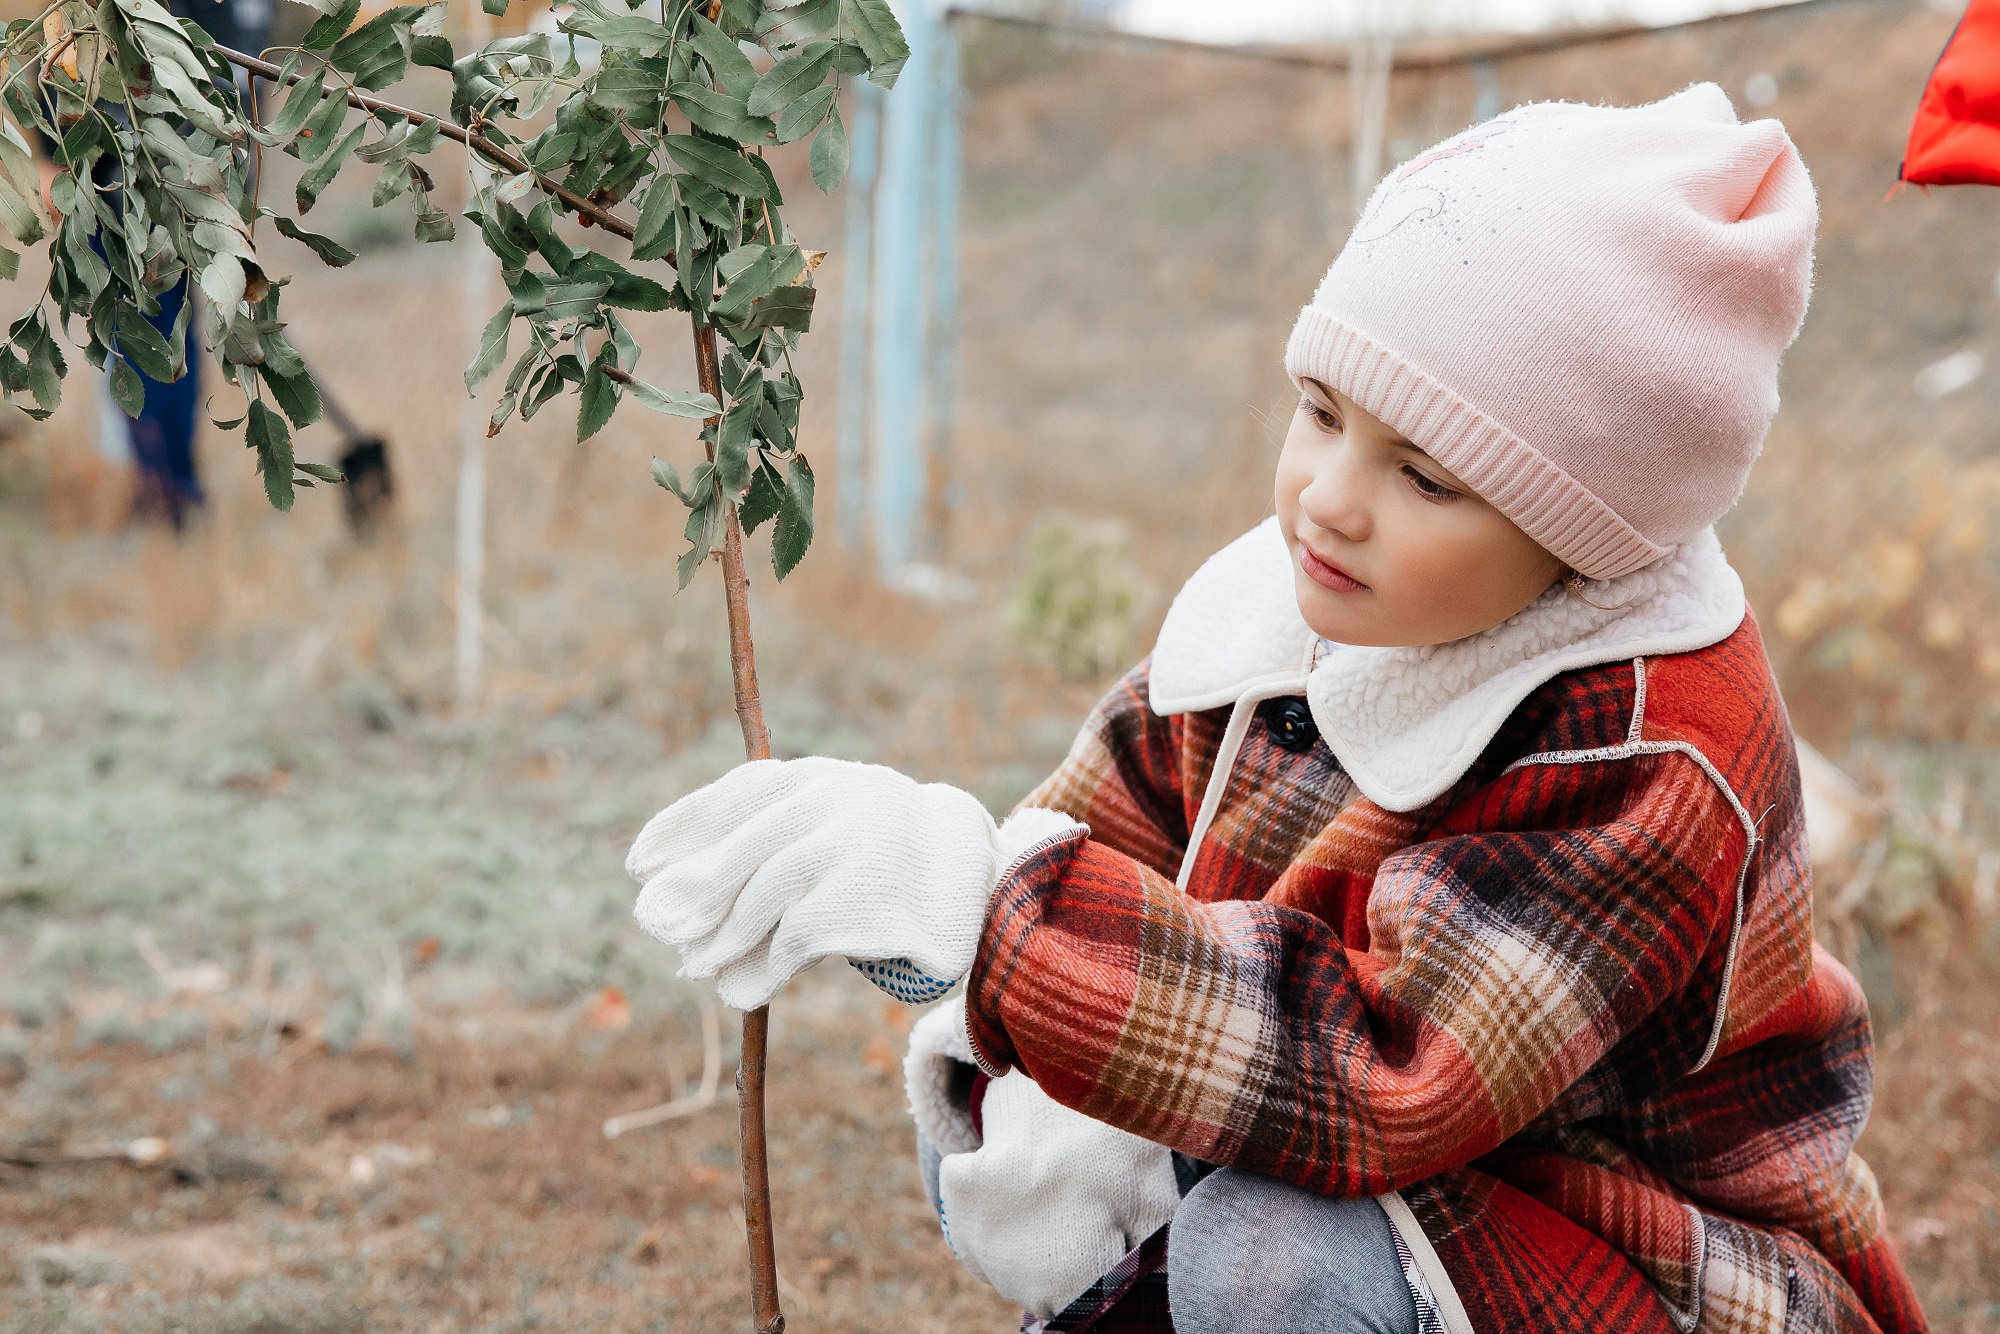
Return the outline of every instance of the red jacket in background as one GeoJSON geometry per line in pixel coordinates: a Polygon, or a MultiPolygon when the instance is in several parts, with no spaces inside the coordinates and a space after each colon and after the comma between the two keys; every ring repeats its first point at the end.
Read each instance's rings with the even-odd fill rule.
{"type": "Polygon", "coordinates": [[[1972,0],[1936,64],[1913,121],[1900,178],[1917,185],[2000,184],[2000,0],[1972,0]]]}

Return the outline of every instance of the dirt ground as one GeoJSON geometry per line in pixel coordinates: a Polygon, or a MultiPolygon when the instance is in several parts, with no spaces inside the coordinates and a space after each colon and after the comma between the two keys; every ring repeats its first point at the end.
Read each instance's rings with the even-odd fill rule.
{"type": "MultiPolygon", "coordinates": [[[[279,727],[283,698],[251,674],[163,672],[105,637],[85,650],[11,645],[0,651],[0,760],[11,794],[0,817],[9,862],[0,881],[0,1002],[13,1016],[0,1045],[0,1331],[715,1330],[743,1327],[744,1293],[733,1107],[727,1099],[688,1118],[606,1139],[603,1121],[692,1089],[704,1059],[699,1006],[662,951],[631,931],[621,852],[646,811],[729,764],[734,738],[722,730],[666,755],[648,721],[620,706],[461,726],[363,698],[279,727]]],[[[1015,1317],[946,1252],[917,1186],[897,1064],[911,1015],[844,967],[821,966],[780,998],[772,1032],[771,1129],[780,1260],[794,1330],[1003,1330],[1015,1317]]],[[[1881,1026],[1875,1114],[1862,1145],[1878,1173],[1899,1242],[1941,1332],[2000,1329],[2000,1036],[2000,934],[1991,918],[1937,911],[1871,943],[1859,960],[1881,1026]]]]}
{"type": "MultiPolygon", "coordinates": [[[[126,658],[111,635],[88,647],[0,649],[0,766],[8,774],[0,900],[0,1304],[0,1330],[725,1329],[741,1323],[744,1283],[733,1102],[607,1141],[603,1121],[693,1090],[705,1057],[699,1006],[666,954],[631,928],[622,850],[647,812],[733,762],[734,735],[704,736],[664,757],[658,731],[630,712],[602,709],[458,727],[367,697],[286,722],[286,691],[255,675],[170,674],[126,658]],[[136,1161],[120,1149],[151,1137],[162,1143],[136,1161]]],[[[794,1328],[1003,1328],[1008,1313],[950,1259],[919,1193],[898,1063],[910,1016],[847,968],[822,968],[785,994],[774,1015],[770,1114],[781,1255],[794,1328]]],[[[717,1055],[733,1072],[733,1018],[717,1055]]]]}
{"type": "MultiPolygon", "coordinates": [[[[12,1330],[719,1330],[747,1324],[733,1102],[607,1143],[600,1130],[605,1115],[666,1096],[665,1061],[699,1062],[684,1025],[658,1021],[603,1035],[564,1015],[483,1008],[425,1021],[405,1050],[363,1046],[335,1055],[309,1038],[281,1039],[271,1060],[259,1059],[260,1025],[234,1032],[218,1023],[204,1042],[163,1056],[134,1045],[46,1061],[0,1123],[10,1152],[59,1135],[70,1145],[143,1127],[175,1136],[170,1154],[146,1168],[119,1161],[4,1169],[0,1225],[17,1273],[0,1295],[0,1328],[12,1330]],[[35,1104],[59,1098],[62,1111],[35,1116],[35,1104]]],[[[1008,1312],[949,1258],[916,1185],[893,1047],[907,1020],[886,1010],[874,988],[829,970],[786,996],[775,1026],[770,1110],[784,1294],[794,1329],[1004,1329],[1008,1312]]]]}
{"type": "MultiPolygon", "coordinates": [[[[731,1106],[606,1140],[603,1119],[686,1092],[703,1065],[700,999],[631,927],[622,853],[646,816],[736,760],[715,579],[671,594],[680,517],[645,476],[650,455],[690,461],[694,431],[627,413],[583,447],[553,411],[492,443],[483,695],[469,717],[452,710],[452,529],[465,319],[455,253],[407,246],[339,188],[314,215],[364,254],[338,273],[281,244],[294,337],[330,389],[392,445],[397,508],[374,545],[351,541],[327,492],[273,515],[236,441],[206,437],[207,513],[183,538],[125,525],[126,478],[98,446],[91,390],[79,379],[53,423],[0,440],[0,1331],[719,1330],[747,1327],[731,1106]]],[[[1055,515],[1107,535],[1109,571],[1137,591],[1106,639],[1136,655],[1195,563],[1266,513],[1285,329],[1347,228],[1346,84],[1320,70],[996,30],[969,35],[959,397],[938,555],[959,581],[927,599],[887,591],[836,534],[841,470],[833,463],[841,208],[788,177],[789,217],[808,243],[829,245],[818,332],[802,348],[806,441],[821,475],[822,543],[783,588],[754,571],[757,635],[778,749],[875,760],[966,786],[1001,811],[1060,758],[1102,679],[1065,679],[1009,622],[1031,528],[1055,515]]],[[[1937,1330],[2000,1331],[2000,862],[1980,855],[2000,843],[2000,476],[1989,463],[2000,375],[1932,403],[1909,390],[1922,365],[1969,346],[2000,366],[1992,199],[1961,191],[1885,200],[1909,106],[1952,16],[1915,0],[1845,0],[1690,33],[1496,62],[1499,96],[1645,99],[1711,76],[1733,91],[1768,70],[1824,203],[1815,312],[1786,366],[1785,405],[1750,493],[1724,531],[1769,636],[1799,731],[1859,777],[1896,833],[1885,858],[1836,861],[1821,879],[1822,932],[1867,986],[1878,1027],[1877,1105],[1863,1144],[1937,1330]]],[[[770,1088],[779,1254],[793,1330],[1001,1330],[1016,1317],[954,1264],[919,1196],[896,1065],[909,1018],[845,967],[821,967],[779,1000],[770,1088]]],[[[1469,121],[1482,86],[1464,67],[1396,77],[1389,148],[1396,161],[1469,121]]],[[[685,329],[659,319],[640,328],[655,383],[686,384],[685,329]]],[[[332,458],[328,427],[301,433],[301,457],[332,458]]]]}

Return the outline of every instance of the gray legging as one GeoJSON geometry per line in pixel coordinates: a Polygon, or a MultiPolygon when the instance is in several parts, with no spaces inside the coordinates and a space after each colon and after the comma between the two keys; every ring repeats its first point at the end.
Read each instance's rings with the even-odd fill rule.
{"type": "Polygon", "coordinates": [[[1418,1319],[1385,1213],[1372,1199],[1340,1199],[1318,1196],[1269,1178],[1223,1168],[1204,1178],[1182,1201],[1171,1223],[1168,1248],[1169,1301],[1176,1334],[1223,1334],[1251,1330],[1282,1334],[1417,1334],[1418,1319]]]}
{"type": "MultiPolygon", "coordinates": [[[[1419,1334],[1418,1318],[1385,1213],[1372,1199],[1335,1199],[1315,1195],[1266,1177],[1224,1168],[1205,1177],[1182,1199],[1169,1230],[1168,1297],[1176,1334],[1232,1334],[1253,1329],[1261,1334],[1419,1334]]],[[[917,1137],[919,1164],[928,1198],[937,1208],[941,1154],[921,1132],[917,1137]]]]}

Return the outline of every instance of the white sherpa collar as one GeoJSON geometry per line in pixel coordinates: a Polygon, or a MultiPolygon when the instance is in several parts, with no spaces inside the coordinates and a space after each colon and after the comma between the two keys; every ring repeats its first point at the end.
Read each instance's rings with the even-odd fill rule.
{"type": "Polygon", "coordinates": [[[1517,706],[1535,689],[1561,672],[1628,659],[1689,651],[1722,641],[1739,627],[1745,611],[1743,587],[1710,528],[1639,571],[1590,586],[1591,606],[1557,586],[1500,626],[1462,640],[1420,648],[1325,647],[1296,609],[1290,554],[1273,517],[1213,556],[1186,584],[1171,606],[1152,657],[1150,704],[1162,716],[1303,690],[1321,733],[1360,791],[1387,810],[1411,811],[1438,797],[1464,774],[1517,706]]]}

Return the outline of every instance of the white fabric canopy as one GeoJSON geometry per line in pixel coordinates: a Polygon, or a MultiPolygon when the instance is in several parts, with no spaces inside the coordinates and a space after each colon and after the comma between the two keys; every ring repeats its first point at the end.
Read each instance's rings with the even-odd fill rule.
{"type": "Polygon", "coordinates": [[[1486,32],[1531,31],[1549,27],[1634,22],[1655,25],[1680,22],[1713,14],[1768,7],[1788,0],[1236,0],[1228,5],[1215,5],[1212,0],[1125,0],[1113,10],[1117,26],[1139,32],[1212,42],[1339,40],[1365,32],[1486,32]]]}

